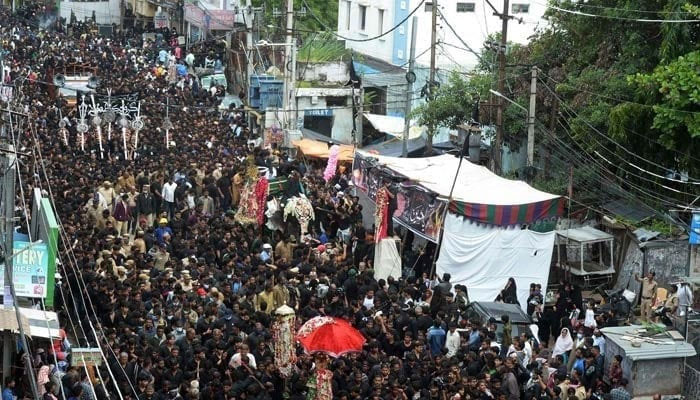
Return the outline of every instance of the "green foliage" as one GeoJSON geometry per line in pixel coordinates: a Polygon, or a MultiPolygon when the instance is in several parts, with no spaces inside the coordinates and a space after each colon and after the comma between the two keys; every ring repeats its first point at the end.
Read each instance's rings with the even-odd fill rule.
{"type": "MultiPolygon", "coordinates": [[[[337,25],[337,3],[330,3],[326,0],[305,0],[309,7],[306,16],[295,16],[295,27],[298,36],[303,38],[315,33],[326,31],[325,27],[334,30],[337,25]],[[314,16],[321,20],[322,24],[317,21],[314,16]]],[[[278,28],[274,33],[280,36],[284,36],[285,19],[284,15],[286,0],[252,0],[253,7],[264,7],[264,27],[274,26],[278,28]],[[273,12],[276,8],[282,15],[275,16],[273,12]]],[[[302,1],[295,1],[295,11],[299,11],[304,4],[302,1]]]]}
{"type": "Polygon", "coordinates": [[[309,40],[306,40],[302,46],[298,49],[297,56],[298,62],[311,62],[320,63],[334,61],[338,61],[349,55],[349,51],[345,49],[343,42],[339,41],[335,36],[330,33],[322,33],[322,34],[311,36],[309,40]]]}
{"type": "Polygon", "coordinates": [[[437,129],[443,127],[454,129],[470,120],[475,95],[479,93],[479,90],[485,90],[482,86],[483,82],[477,80],[475,83],[479,84],[480,86],[473,86],[471,81],[466,80],[457,72],[451,74],[447,82],[441,85],[437,90],[433,99],[422,104],[414,109],[410,116],[417,119],[419,125],[427,126],[427,132],[429,139],[429,152],[431,151],[430,146],[430,141],[437,132],[437,129]]]}
{"type": "Polygon", "coordinates": [[[678,138],[677,135],[689,135],[693,138],[700,136],[700,51],[695,51],[687,54],[666,65],[659,66],[651,74],[637,74],[629,80],[639,85],[641,89],[648,93],[660,94],[661,99],[654,107],[655,115],[653,127],[664,132],[663,136],[669,145],[686,142],[686,138],[678,138]]]}

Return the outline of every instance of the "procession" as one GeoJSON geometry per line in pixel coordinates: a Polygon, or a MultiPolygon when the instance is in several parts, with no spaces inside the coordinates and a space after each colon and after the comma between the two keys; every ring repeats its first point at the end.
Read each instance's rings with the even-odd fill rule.
{"type": "Polygon", "coordinates": [[[280,141],[258,122],[243,90],[232,104],[233,84],[202,77],[201,70],[225,71],[228,77],[245,72],[245,66],[233,65],[215,36],[185,45],[176,28],[118,29],[104,36],[93,19],[57,21],[50,29],[36,24],[48,10],[44,4],[25,2],[19,11],[0,7],[2,150],[6,157],[3,188],[4,220],[2,400],[177,400],[291,399],[478,400],[698,399],[688,394],[678,371],[698,359],[696,348],[687,339],[698,319],[692,274],[671,274],[665,261],[644,254],[643,265],[623,259],[618,225],[603,217],[574,226],[570,197],[538,189],[518,178],[498,176],[472,156],[471,133],[450,151],[407,158],[365,146],[312,136],[280,141]],[[73,89],[74,75],[86,84],[73,89]]]}

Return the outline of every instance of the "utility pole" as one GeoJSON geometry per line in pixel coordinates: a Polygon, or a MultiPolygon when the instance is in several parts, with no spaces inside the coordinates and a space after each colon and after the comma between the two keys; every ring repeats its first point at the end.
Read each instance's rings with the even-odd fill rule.
{"type": "MultiPolygon", "coordinates": [[[[491,3],[487,0],[487,2],[494,11],[494,15],[500,17],[502,21],[501,41],[498,53],[498,92],[505,95],[505,78],[506,56],[508,21],[513,17],[509,15],[509,0],[504,0],[503,13],[498,13],[491,3]]],[[[501,161],[502,157],[503,133],[504,129],[503,122],[503,116],[504,100],[500,95],[497,99],[496,132],[495,148],[493,154],[493,167],[495,173],[500,174],[502,165],[501,161]]]]}
{"type": "Polygon", "coordinates": [[[295,69],[295,57],[296,47],[294,44],[294,35],[293,31],[294,19],[294,0],[286,0],[286,39],[284,63],[284,83],[285,93],[283,103],[285,116],[284,121],[285,128],[289,130],[296,129],[296,120],[293,121],[291,110],[294,104],[295,69]]]}
{"type": "Polygon", "coordinates": [[[415,51],[416,37],[417,17],[413,15],[412,19],[411,40],[408,72],[406,76],[407,83],[407,87],[405,101],[405,108],[403,140],[402,157],[407,157],[408,149],[408,142],[410,123],[410,115],[412,106],[413,84],[415,80],[414,66],[415,62],[415,51]]]}
{"type": "MultiPolygon", "coordinates": [[[[2,242],[4,257],[4,272],[5,286],[9,288],[10,295],[13,300],[13,306],[17,321],[20,339],[24,351],[24,363],[26,372],[34,399],[39,399],[35,372],[32,368],[31,358],[24,328],[22,322],[22,318],[17,300],[13,282],[13,273],[14,243],[13,239],[14,231],[14,226],[16,163],[15,150],[9,139],[16,133],[12,132],[8,135],[7,125],[2,130],[4,134],[0,139],[0,164],[4,173],[1,179],[2,191],[2,235],[4,235],[2,242]]],[[[4,363],[9,360],[8,354],[14,353],[14,340],[11,332],[7,332],[3,337],[3,379],[10,371],[10,366],[4,363]]],[[[8,108],[7,113],[10,123],[10,130],[14,129],[12,122],[12,114],[16,113],[8,108]]]]}
{"type": "Polygon", "coordinates": [[[537,67],[533,66],[531,73],[530,98],[528,121],[528,131],[527,154],[527,165],[530,167],[534,166],[534,156],[535,126],[535,116],[537,84],[537,67]]]}
{"type": "Polygon", "coordinates": [[[438,4],[438,0],[433,0],[432,5],[431,11],[432,15],[431,16],[432,20],[431,25],[431,48],[430,63],[430,67],[428,87],[431,98],[434,94],[433,92],[435,80],[436,64],[436,56],[437,34],[437,20],[438,4]]]}

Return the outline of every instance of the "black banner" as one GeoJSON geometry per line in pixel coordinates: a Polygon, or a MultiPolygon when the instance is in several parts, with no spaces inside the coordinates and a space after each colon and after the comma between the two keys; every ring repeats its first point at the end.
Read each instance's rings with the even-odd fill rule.
{"type": "Polygon", "coordinates": [[[396,196],[397,208],[393,215],[394,220],[426,239],[437,242],[446,204],[443,200],[438,199],[436,194],[424,188],[418,184],[396,174],[380,165],[370,156],[364,156],[356,152],[353,164],[353,175],[352,180],[357,189],[367,194],[372,201],[376,201],[376,193],[379,188],[388,183],[390,192],[396,196]]]}

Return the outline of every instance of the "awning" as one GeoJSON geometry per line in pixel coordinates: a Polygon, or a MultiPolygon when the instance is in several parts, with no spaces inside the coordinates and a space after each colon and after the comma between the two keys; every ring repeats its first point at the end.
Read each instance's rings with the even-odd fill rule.
{"type": "MultiPolygon", "coordinates": [[[[372,126],[378,131],[399,138],[403,138],[405,119],[401,117],[390,116],[377,114],[363,113],[363,115],[372,126]]],[[[423,131],[423,127],[414,126],[409,127],[409,139],[413,139],[421,136],[423,131]]]]}
{"type": "MultiPolygon", "coordinates": [[[[59,325],[57,313],[50,311],[37,310],[30,308],[19,307],[24,331],[30,336],[34,338],[44,338],[49,339],[59,337],[59,325]]],[[[0,306],[0,328],[3,330],[9,330],[15,333],[19,333],[19,328],[17,324],[16,314],[14,308],[10,307],[0,306]]]]}
{"type": "MultiPolygon", "coordinates": [[[[363,151],[374,153],[386,156],[400,157],[403,152],[403,141],[395,138],[390,139],[390,140],[363,147],[363,151]]],[[[422,137],[417,137],[409,140],[407,144],[407,151],[409,154],[424,149],[426,142],[422,137]]]]}
{"type": "MultiPolygon", "coordinates": [[[[327,143],[305,138],[304,139],[293,141],[293,145],[298,148],[301,153],[308,157],[328,159],[329,155],[329,148],[327,143]]],[[[353,159],[355,150],[354,146],[346,145],[340,145],[340,150],[338,160],[341,161],[347,161],[351,162],[353,159]]]]}

